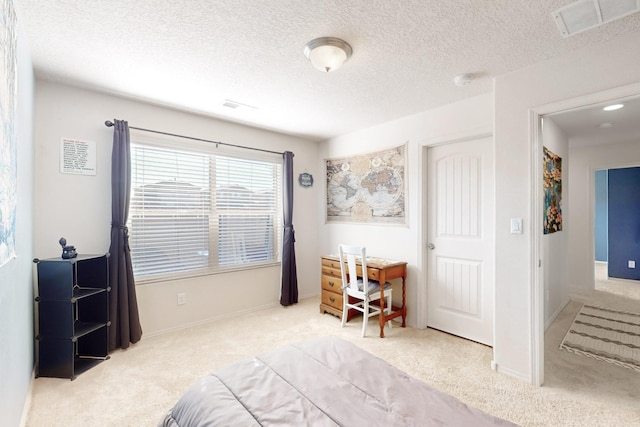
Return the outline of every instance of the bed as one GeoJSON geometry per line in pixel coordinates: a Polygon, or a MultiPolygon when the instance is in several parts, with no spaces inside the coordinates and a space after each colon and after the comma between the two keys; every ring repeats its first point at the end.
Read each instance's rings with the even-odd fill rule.
{"type": "Polygon", "coordinates": [[[165,415],[159,425],[163,427],[226,426],[413,426],[512,426],[516,425],[471,407],[453,397],[438,391],[400,371],[383,360],[348,342],[334,337],[326,337],[300,342],[267,352],[253,358],[237,362],[214,372],[194,384],[165,415]]]}

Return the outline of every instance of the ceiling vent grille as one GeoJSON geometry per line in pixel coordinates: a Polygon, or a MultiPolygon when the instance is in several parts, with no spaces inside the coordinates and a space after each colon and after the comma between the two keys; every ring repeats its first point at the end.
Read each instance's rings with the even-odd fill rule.
{"type": "Polygon", "coordinates": [[[236,110],[237,111],[253,111],[257,110],[257,107],[252,106],[231,100],[227,99],[225,99],[223,103],[221,105],[224,107],[236,110]]]}
{"type": "Polygon", "coordinates": [[[640,0],[580,0],[552,12],[553,17],[563,37],[568,37],[581,32],[594,28],[612,21],[632,14],[640,11],[640,0]]]}

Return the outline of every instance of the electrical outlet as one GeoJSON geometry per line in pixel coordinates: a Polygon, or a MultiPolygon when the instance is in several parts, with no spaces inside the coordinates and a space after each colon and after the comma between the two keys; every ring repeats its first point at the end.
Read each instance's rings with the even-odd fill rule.
{"type": "Polygon", "coordinates": [[[628,268],[632,269],[636,269],[635,262],[634,260],[628,260],[628,268]]]}
{"type": "Polygon", "coordinates": [[[184,305],[186,302],[186,293],[180,293],[178,294],[177,295],[177,304],[180,305],[184,305]]]}

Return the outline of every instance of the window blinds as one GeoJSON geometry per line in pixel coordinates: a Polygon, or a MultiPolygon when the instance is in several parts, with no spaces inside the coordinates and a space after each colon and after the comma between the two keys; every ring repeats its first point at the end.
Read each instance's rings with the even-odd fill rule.
{"type": "Polygon", "coordinates": [[[281,159],[266,155],[258,158],[212,150],[210,145],[193,144],[194,148],[177,147],[143,142],[134,142],[131,147],[132,183],[129,217],[130,243],[134,273],[138,282],[210,273],[222,270],[251,267],[278,261],[282,227],[281,200],[281,159]]]}

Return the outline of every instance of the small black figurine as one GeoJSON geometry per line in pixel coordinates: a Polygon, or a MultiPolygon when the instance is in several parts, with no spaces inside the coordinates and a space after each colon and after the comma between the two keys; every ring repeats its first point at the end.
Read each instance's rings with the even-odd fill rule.
{"type": "Polygon", "coordinates": [[[67,244],[66,240],[64,237],[60,238],[59,243],[62,247],[63,251],[62,252],[62,258],[65,259],[69,259],[77,257],[77,253],[75,247],[73,246],[67,246],[67,244]]]}

